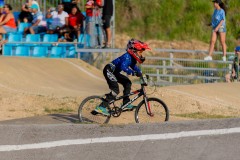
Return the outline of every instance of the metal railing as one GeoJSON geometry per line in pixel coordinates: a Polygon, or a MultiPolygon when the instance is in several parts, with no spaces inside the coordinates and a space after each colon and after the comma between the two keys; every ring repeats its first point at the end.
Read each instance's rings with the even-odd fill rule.
{"type": "MultiPolygon", "coordinates": [[[[214,59],[217,60],[207,61],[203,60],[203,57],[206,56],[207,51],[193,50],[185,50],[163,49],[156,49],[153,51],[165,53],[160,57],[146,57],[146,61],[141,67],[144,73],[149,74],[158,85],[194,84],[202,83],[225,82],[225,76],[231,72],[232,64],[232,60],[230,60],[225,62],[221,60],[221,52],[214,52],[214,59]],[[180,58],[184,56],[186,58],[180,58]]],[[[227,52],[228,57],[234,54],[233,52],[227,52]]]]}

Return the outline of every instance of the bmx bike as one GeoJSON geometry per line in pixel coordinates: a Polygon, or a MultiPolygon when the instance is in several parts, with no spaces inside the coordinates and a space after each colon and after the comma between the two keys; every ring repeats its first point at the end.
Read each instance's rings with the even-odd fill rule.
{"type": "Polygon", "coordinates": [[[82,123],[97,123],[101,124],[108,123],[111,117],[118,117],[124,112],[124,108],[125,108],[130,104],[131,104],[139,98],[143,96],[143,100],[136,106],[134,117],[135,115],[135,122],[138,123],[151,123],[168,121],[169,119],[169,111],[167,106],[161,99],[153,97],[147,97],[146,89],[145,88],[148,84],[149,77],[148,75],[144,75],[140,77],[140,80],[141,88],[137,90],[131,92],[127,95],[116,97],[116,99],[108,103],[107,109],[109,113],[109,115],[107,116],[97,112],[93,110],[104,101],[106,101],[104,97],[106,96],[98,96],[96,95],[85,98],[81,103],[79,107],[78,112],[79,121],[82,123]],[[131,95],[136,95],[136,96],[132,98],[129,102],[119,107],[115,104],[115,102],[121,100],[125,97],[128,96],[133,96],[131,95]]]}

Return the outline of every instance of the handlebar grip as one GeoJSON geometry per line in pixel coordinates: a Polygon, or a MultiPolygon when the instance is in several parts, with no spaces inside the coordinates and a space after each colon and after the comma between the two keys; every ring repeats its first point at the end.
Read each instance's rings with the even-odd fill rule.
{"type": "Polygon", "coordinates": [[[149,75],[146,74],[146,78],[149,79],[149,75]]]}

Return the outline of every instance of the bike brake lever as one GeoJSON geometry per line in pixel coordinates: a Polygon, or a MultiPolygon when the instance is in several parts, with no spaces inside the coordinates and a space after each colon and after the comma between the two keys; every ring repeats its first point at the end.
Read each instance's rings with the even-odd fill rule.
{"type": "Polygon", "coordinates": [[[149,79],[149,75],[146,74],[146,78],[149,79]]]}

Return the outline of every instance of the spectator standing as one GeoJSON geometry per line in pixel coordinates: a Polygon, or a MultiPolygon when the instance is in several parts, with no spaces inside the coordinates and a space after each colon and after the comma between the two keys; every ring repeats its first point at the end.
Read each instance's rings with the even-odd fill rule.
{"type": "Polygon", "coordinates": [[[93,48],[102,45],[102,36],[101,17],[101,11],[100,9],[102,6],[101,0],[87,0],[87,2],[85,6],[86,8],[86,32],[89,36],[88,43],[89,41],[89,47],[93,48]]]}
{"type": "Polygon", "coordinates": [[[52,19],[52,23],[50,24],[48,29],[47,32],[47,33],[51,34],[55,33],[59,33],[59,30],[63,29],[64,27],[68,26],[68,17],[69,17],[68,13],[64,11],[64,9],[63,4],[59,4],[57,8],[57,11],[54,11],[50,13],[52,14],[47,14],[47,17],[45,18],[50,18],[52,19]]]}
{"type": "Polygon", "coordinates": [[[3,10],[5,14],[2,14],[0,17],[0,40],[2,40],[2,34],[4,34],[12,32],[16,32],[17,29],[14,16],[12,12],[11,13],[12,9],[12,6],[9,4],[5,4],[3,8],[3,10]]]}
{"type": "Polygon", "coordinates": [[[25,33],[30,32],[32,34],[44,32],[46,31],[46,21],[43,20],[43,16],[42,12],[38,11],[38,6],[36,4],[32,4],[32,6],[30,7],[32,11],[33,15],[32,25],[28,28],[25,28],[25,33]]]}
{"type": "Polygon", "coordinates": [[[220,36],[220,40],[222,47],[223,55],[222,60],[225,61],[226,61],[226,25],[226,8],[224,3],[220,0],[213,0],[215,10],[212,16],[212,24],[211,22],[212,28],[212,32],[210,44],[209,51],[209,55],[203,59],[206,60],[212,60],[212,56],[216,40],[218,35],[220,36]]]}
{"type": "Polygon", "coordinates": [[[70,28],[72,32],[75,36],[76,40],[80,35],[80,29],[83,23],[84,18],[85,18],[83,14],[80,12],[79,12],[77,7],[75,6],[73,6],[71,13],[69,15],[68,20],[69,24],[69,28],[70,28]]]}
{"type": "Polygon", "coordinates": [[[103,26],[105,33],[106,37],[105,35],[106,38],[105,39],[105,46],[102,48],[109,48],[111,43],[111,31],[110,26],[111,18],[113,14],[113,0],[104,0],[103,13],[102,18],[103,22],[103,26]]]}

